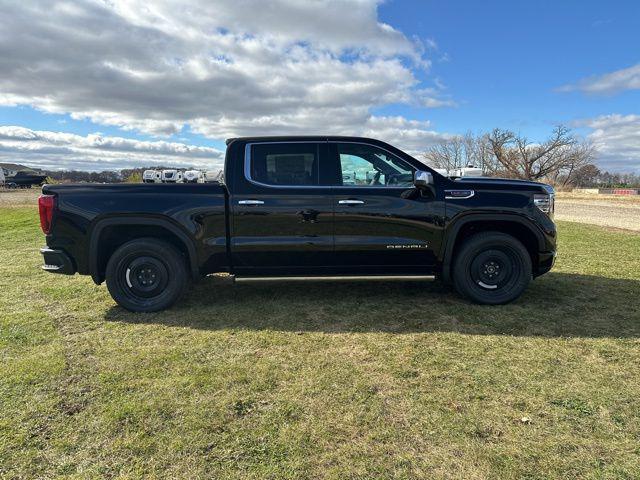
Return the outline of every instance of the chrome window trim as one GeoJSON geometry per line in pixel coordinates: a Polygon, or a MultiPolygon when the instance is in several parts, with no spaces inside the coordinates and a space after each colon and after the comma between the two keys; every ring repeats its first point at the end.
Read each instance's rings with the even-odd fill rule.
{"type": "MultiPolygon", "coordinates": [[[[408,164],[412,169],[413,166],[392,152],[382,147],[365,142],[347,141],[315,141],[276,141],[254,142],[245,144],[244,161],[244,174],[245,178],[248,182],[257,186],[280,189],[326,189],[330,188],[345,189],[357,188],[396,189],[406,190],[416,187],[412,186],[368,186],[334,185],[273,185],[260,182],[251,178],[251,147],[255,145],[274,144],[335,144],[344,143],[365,145],[378,148],[397,158],[403,162],[408,164]]],[[[412,172],[415,174],[416,169],[412,172]]],[[[317,160],[320,162],[320,158],[317,160]]]]}

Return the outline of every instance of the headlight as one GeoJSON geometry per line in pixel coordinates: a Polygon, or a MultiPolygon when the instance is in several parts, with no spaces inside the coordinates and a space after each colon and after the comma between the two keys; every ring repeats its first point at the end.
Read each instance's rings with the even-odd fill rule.
{"type": "Polygon", "coordinates": [[[550,216],[552,216],[554,212],[554,194],[534,194],[534,205],[538,208],[543,212],[550,216]]]}

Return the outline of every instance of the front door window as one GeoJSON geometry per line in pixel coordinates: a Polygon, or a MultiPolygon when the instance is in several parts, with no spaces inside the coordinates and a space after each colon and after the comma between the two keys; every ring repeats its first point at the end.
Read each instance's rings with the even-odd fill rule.
{"type": "Polygon", "coordinates": [[[413,187],[413,170],[406,162],[382,149],[372,145],[353,143],[340,143],[338,149],[340,163],[342,186],[387,187],[413,187]]]}

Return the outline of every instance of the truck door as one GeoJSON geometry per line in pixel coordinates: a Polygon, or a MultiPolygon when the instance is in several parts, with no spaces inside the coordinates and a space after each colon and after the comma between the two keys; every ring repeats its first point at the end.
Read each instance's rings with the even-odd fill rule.
{"type": "Polygon", "coordinates": [[[330,264],[333,258],[333,206],[330,183],[322,172],[327,159],[327,141],[291,142],[266,142],[250,143],[245,145],[242,166],[234,170],[234,188],[230,198],[231,214],[231,249],[234,268],[237,273],[287,275],[313,272],[318,268],[330,264]]]}
{"type": "Polygon", "coordinates": [[[334,209],[335,263],[351,267],[351,271],[366,273],[415,273],[429,274],[435,264],[442,236],[442,219],[444,215],[444,201],[437,197],[436,191],[420,191],[413,186],[414,172],[418,169],[426,169],[380,147],[366,143],[348,142],[329,142],[330,157],[335,165],[336,179],[333,195],[334,209]]]}

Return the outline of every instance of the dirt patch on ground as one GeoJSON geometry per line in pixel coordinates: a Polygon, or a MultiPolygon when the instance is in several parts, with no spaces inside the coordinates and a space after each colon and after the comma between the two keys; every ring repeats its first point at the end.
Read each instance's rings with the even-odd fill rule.
{"type": "Polygon", "coordinates": [[[598,196],[595,198],[561,198],[556,199],[555,220],[561,220],[578,222],[637,231],[640,231],[640,201],[626,200],[622,201],[618,198],[614,200],[598,196]]]}
{"type": "Polygon", "coordinates": [[[0,188],[0,207],[6,207],[30,205],[37,206],[37,199],[41,192],[41,190],[38,186],[37,188],[27,189],[10,189],[0,188]]]}

